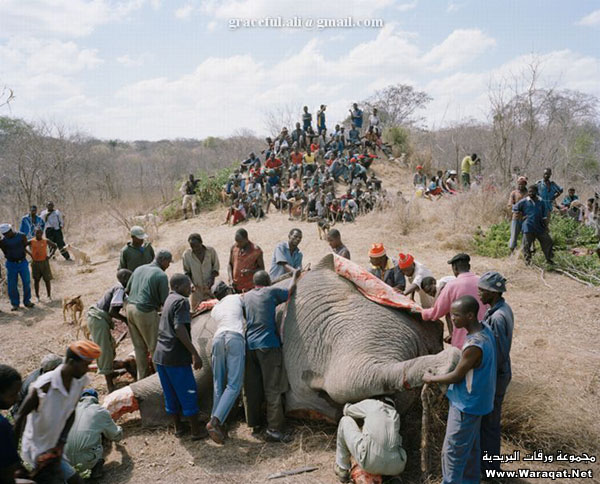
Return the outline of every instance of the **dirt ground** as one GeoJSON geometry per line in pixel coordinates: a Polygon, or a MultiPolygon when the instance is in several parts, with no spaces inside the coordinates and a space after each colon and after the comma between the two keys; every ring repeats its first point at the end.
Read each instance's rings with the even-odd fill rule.
{"type": "MultiPolygon", "coordinates": [[[[512,352],[513,378],[505,402],[505,439],[502,450],[510,452],[514,449],[598,453],[600,438],[600,353],[598,341],[600,334],[600,292],[559,275],[528,268],[517,257],[500,260],[474,256],[473,269],[479,274],[491,269],[500,270],[509,280],[507,298],[515,313],[515,327],[512,352]]],[[[188,439],[177,440],[170,430],[151,430],[142,428],[137,414],[123,418],[125,437],[107,456],[106,475],[100,482],[113,483],[169,482],[244,483],[263,482],[274,472],[310,465],[319,467],[316,472],[278,480],[283,483],[337,483],[332,472],[335,449],[335,428],[314,423],[295,422],[295,442],[285,445],[269,444],[253,438],[243,422],[234,423],[226,446],[220,447],[209,441],[193,443],[188,439]]],[[[92,305],[114,282],[119,249],[127,240],[127,232],[108,217],[100,215],[72,225],[67,239],[88,253],[94,264],[86,267],[56,259],[52,263],[55,301],[48,303],[44,299],[33,309],[11,313],[6,294],[0,301],[0,361],[15,366],[24,374],[34,369],[46,352],[64,353],[65,346],[75,338],[76,328],[63,322],[60,298],[81,294],[86,306],[92,305]]],[[[371,243],[383,241],[392,254],[409,251],[440,277],[449,274],[448,258],[468,247],[471,231],[465,231],[466,220],[456,224],[462,201],[414,202],[412,213],[407,213],[399,199],[388,212],[360,217],[356,223],[338,226],[355,262],[367,266],[367,250],[371,243]]],[[[221,225],[225,214],[221,211],[202,213],[198,218],[162,224],[154,247],[171,249],[176,259],[167,273],[182,272],[181,257],[189,234],[196,231],[203,235],[204,242],[217,250],[222,266],[221,275],[226,277],[226,264],[236,228],[221,225]]],[[[304,233],[301,249],[306,263],[315,263],[329,250],[326,242],[318,239],[316,224],[288,221],[285,214],[270,214],[265,221],[245,223],[251,239],[263,249],[268,267],[276,243],[285,238],[292,227],[300,227],[304,233]]],[[[409,172],[395,167],[375,165],[375,169],[384,179],[384,187],[395,192],[399,187],[408,195],[409,172]]],[[[563,469],[563,465],[515,463],[507,468],[527,467],[542,470],[563,469]]],[[[118,356],[125,356],[132,348],[127,338],[118,348],[118,356]]],[[[102,377],[93,376],[94,384],[102,395],[106,391],[102,377]]],[[[580,467],[595,469],[595,476],[600,476],[598,463],[580,467]]],[[[413,460],[411,476],[415,476],[419,464],[413,460]]],[[[600,478],[595,477],[580,482],[600,482],[600,478]]],[[[552,482],[545,478],[526,482],[552,482]]],[[[472,211],[483,211],[484,207],[473,206],[472,211]]],[[[418,478],[411,477],[404,482],[418,482],[418,478]]]]}

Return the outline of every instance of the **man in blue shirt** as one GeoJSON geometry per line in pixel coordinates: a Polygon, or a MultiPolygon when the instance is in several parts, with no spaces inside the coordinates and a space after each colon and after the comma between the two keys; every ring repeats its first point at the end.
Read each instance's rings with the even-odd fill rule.
{"type": "Polygon", "coordinates": [[[298,248],[299,244],[302,240],[302,233],[300,229],[294,228],[289,233],[287,242],[283,241],[278,244],[274,250],[269,276],[274,283],[280,278],[287,273],[291,273],[296,269],[301,269],[302,265],[303,255],[298,248]]]}
{"type": "Polygon", "coordinates": [[[18,287],[18,278],[21,277],[23,289],[23,302],[25,307],[33,309],[34,305],[31,301],[31,290],[29,264],[26,258],[28,241],[25,235],[20,232],[14,232],[10,224],[0,224],[0,234],[4,237],[0,241],[0,248],[5,254],[6,262],[8,293],[12,309],[10,310],[15,311],[19,309],[20,299],[18,287]]]}
{"type": "MultiPolygon", "coordinates": [[[[481,455],[500,456],[501,428],[501,409],[505,393],[512,376],[510,356],[514,324],[514,316],[512,310],[505,300],[502,295],[506,290],[506,280],[499,272],[489,271],[481,276],[478,283],[479,296],[483,304],[488,304],[490,308],[486,312],[482,322],[485,326],[490,328],[494,334],[496,342],[497,367],[496,388],[494,399],[494,407],[492,412],[482,417],[480,434],[481,438],[481,455]]],[[[482,459],[481,466],[482,472],[493,470],[500,471],[500,462],[496,460],[482,459]]]]}
{"type": "Polygon", "coordinates": [[[549,264],[553,264],[553,242],[548,231],[548,220],[550,209],[547,204],[538,198],[538,185],[532,185],[528,187],[528,197],[523,198],[513,206],[513,212],[520,214],[522,220],[523,244],[523,249],[525,260],[528,265],[531,261],[532,253],[532,246],[536,239],[539,241],[546,259],[549,264]]]}
{"type": "Polygon", "coordinates": [[[493,410],[496,376],[496,344],[492,330],[478,321],[479,304],[473,296],[464,296],[454,301],[451,307],[451,314],[454,325],[458,328],[466,328],[468,333],[459,362],[452,372],[441,375],[434,375],[428,371],[423,377],[423,383],[432,383],[449,384],[446,395],[450,403],[445,436],[442,453],[442,466],[443,484],[452,484],[456,483],[473,484],[480,482],[480,428],[482,417],[493,410]]]}
{"type": "Polygon", "coordinates": [[[286,301],[294,291],[300,274],[300,270],[295,270],[289,289],[271,286],[271,281],[266,271],[257,271],[253,277],[255,288],[244,294],[243,299],[246,314],[247,326],[246,335],[247,351],[245,365],[244,390],[244,404],[247,424],[253,428],[254,434],[259,432],[263,422],[262,405],[266,402],[266,413],[267,425],[266,436],[267,440],[277,442],[290,442],[290,436],[283,433],[284,413],[281,395],[287,390],[288,383],[283,362],[280,337],[277,333],[276,322],[276,306],[286,301]]]}
{"type": "Polygon", "coordinates": [[[363,121],[363,111],[359,109],[357,103],[353,103],[353,109],[349,110],[351,115],[351,121],[354,126],[360,131],[362,129],[363,121]]]}
{"type": "Polygon", "coordinates": [[[321,105],[320,108],[317,113],[317,127],[318,135],[324,134],[326,131],[326,117],[325,115],[326,105],[321,105]]]}
{"type": "Polygon", "coordinates": [[[552,212],[555,200],[559,195],[563,193],[563,188],[561,187],[553,181],[551,181],[552,172],[551,168],[546,168],[543,175],[543,179],[538,181],[536,184],[538,189],[538,194],[543,203],[547,206],[548,213],[552,212]]]}
{"type": "Polygon", "coordinates": [[[37,215],[37,206],[32,205],[30,209],[30,213],[22,217],[19,231],[25,234],[28,240],[34,239],[36,229],[40,228],[44,231],[45,224],[42,218],[37,215]]]}

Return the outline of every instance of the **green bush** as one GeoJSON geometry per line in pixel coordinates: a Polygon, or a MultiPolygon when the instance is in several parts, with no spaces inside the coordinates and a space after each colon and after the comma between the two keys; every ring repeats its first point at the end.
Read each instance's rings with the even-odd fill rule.
{"type": "Polygon", "coordinates": [[[384,140],[388,143],[399,153],[404,153],[408,156],[410,155],[412,149],[410,143],[410,134],[408,130],[400,126],[391,126],[384,131],[383,136],[384,140]]]}
{"type": "Polygon", "coordinates": [[[220,196],[223,188],[233,170],[232,166],[221,170],[212,175],[210,175],[203,173],[199,176],[200,182],[197,187],[196,194],[197,202],[200,210],[212,208],[220,202],[220,196]]]}
{"type": "MultiPolygon", "coordinates": [[[[551,218],[550,233],[554,243],[554,255],[555,268],[567,272],[581,280],[596,285],[600,285],[600,260],[596,254],[578,256],[571,253],[569,249],[576,248],[594,249],[597,245],[597,239],[593,229],[577,222],[570,218],[554,213],[551,218]]],[[[489,227],[485,233],[479,233],[474,236],[474,245],[477,254],[488,257],[498,258],[507,257],[510,253],[508,246],[510,238],[510,221],[503,221],[489,227]]],[[[537,250],[532,259],[533,264],[540,267],[548,268],[541,250],[537,250]]]]}

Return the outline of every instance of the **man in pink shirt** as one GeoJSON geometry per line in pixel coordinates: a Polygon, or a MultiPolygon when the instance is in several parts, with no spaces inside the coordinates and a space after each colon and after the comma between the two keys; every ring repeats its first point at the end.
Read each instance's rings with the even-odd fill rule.
{"type": "MultiPolygon", "coordinates": [[[[466,295],[473,296],[479,304],[478,321],[482,320],[487,309],[487,305],[484,305],[479,298],[478,291],[478,287],[479,277],[470,271],[470,255],[463,253],[459,253],[447,262],[451,265],[456,279],[449,281],[444,287],[439,295],[436,299],[433,308],[422,309],[421,316],[424,321],[432,321],[440,319],[449,314],[452,303],[461,297],[466,295]]],[[[467,331],[462,328],[458,328],[454,327],[450,319],[451,318],[447,318],[448,330],[451,336],[450,343],[461,350],[466,338],[467,331]]]]}

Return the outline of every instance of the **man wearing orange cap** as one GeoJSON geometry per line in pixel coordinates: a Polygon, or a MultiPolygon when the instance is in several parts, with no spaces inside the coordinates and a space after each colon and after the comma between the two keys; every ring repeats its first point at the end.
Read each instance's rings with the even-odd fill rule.
{"type": "Polygon", "coordinates": [[[403,274],[410,284],[404,291],[404,295],[409,296],[414,300],[415,294],[418,290],[419,293],[420,303],[423,308],[430,308],[433,304],[433,298],[425,292],[422,286],[422,282],[425,277],[433,277],[432,273],[429,269],[419,262],[415,260],[411,254],[400,253],[398,256],[398,265],[403,274]]]}
{"type": "Polygon", "coordinates": [[[54,370],[43,374],[31,385],[29,393],[22,405],[16,418],[15,429],[17,440],[23,435],[21,449],[23,459],[34,469],[33,474],[37,483],[58,482],[79,483],[83,481],[63,455],[63,449],[75,416],[75,408],[83,390],[90,382],[86,374],[90,363],[101,355],[100,347],[91,341],[78,341],[71,344],[66,351],[65,361],[54,370]]]}
{"type": "Polygon", "coordinates": [[[395,259],[388,257],[384,246],[382,243],[373,243],[369,251],[369,257],[371,265],[369,272],[399,292],[405,290],[405,278],[395,259]]]}

